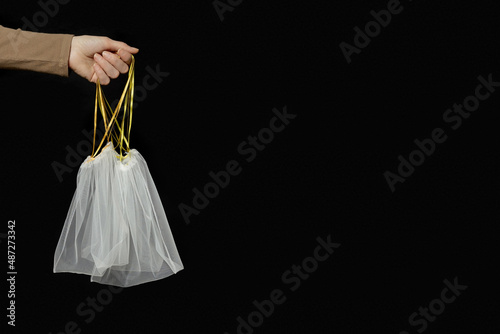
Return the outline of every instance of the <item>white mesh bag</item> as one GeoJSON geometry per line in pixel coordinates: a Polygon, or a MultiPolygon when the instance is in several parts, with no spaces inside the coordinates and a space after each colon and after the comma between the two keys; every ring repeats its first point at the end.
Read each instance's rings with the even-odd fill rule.
{"type": "Polygon", "coordinates": [[[127,84],[120,100],[113,113],[103,94],[99,82],[96,88],[96,108],[94,126],[97,122],[97,105],[101,111],[106,127],[106,131],[100,145],[81,165],[77,177],[77,187],[70,206],[54,256],[54,273],[67,272],[90,275],[93,282],[125,287],[131,286],[165,278],[183,269],[183,265],[177,250],[160,198],[146,162],[138,151],[129,147],[133,98],[134,74],[134,59],[132,59],[127,84]],[[121,125],[117,118],[125,98],[124,109],[121,125]],[[110,140],[97,155],[105,139],[110,140]]]}

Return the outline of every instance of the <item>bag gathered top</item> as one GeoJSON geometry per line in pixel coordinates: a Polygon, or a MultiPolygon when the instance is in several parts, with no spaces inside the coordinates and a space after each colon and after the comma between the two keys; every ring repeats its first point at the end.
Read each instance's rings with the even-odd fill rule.
{"type": "Polygon", "coordinates": [[[145,160],[137,150],[130,148],[130,134],[132,122],[135,58],[132,56],[127,82],[114,112],[105,97],[100,83],[96,82],[96,91],[94,121],[94,140],[92,153],[80,166],[77,177],[77,185],[54,255],[54,273],[66,272],[90,275],[90,281],[116,286],[127,287],[165,278],[183,269],[183,265],[177,250],[161,200],[145,160]],[[100,143],[96,149],[97,111],[99,109],[105,125],[105,132],[100,143]]]}

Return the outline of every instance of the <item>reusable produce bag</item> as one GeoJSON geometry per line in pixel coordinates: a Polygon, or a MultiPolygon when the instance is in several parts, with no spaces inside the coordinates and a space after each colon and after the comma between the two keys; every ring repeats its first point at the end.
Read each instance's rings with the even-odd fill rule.
{"type": "Polygon", "coordinates": [[[145,160],[137,150],[129,148],[132,117],[135,59],[132,58],[126,85],[117,106],[113,112],[103,93],[101,85],[97,81],[94,123],[94,142],[92,154],[80,166],[77,177],[77,186],[54,255],[54,273],[67,272],[90,275],[90,281],[116,286],[127,287],[165,278],[184,269],[179,255],[157,190],[145,160]],[[95,149],[95,142],[97,119],[97,108],[101,112],[106,130],[99,146],[95,149]],[[124,107],[122,116],[120,114],[122,103],[124,107]],[[100,150],[106,140],[107,144],[100,150]]]}

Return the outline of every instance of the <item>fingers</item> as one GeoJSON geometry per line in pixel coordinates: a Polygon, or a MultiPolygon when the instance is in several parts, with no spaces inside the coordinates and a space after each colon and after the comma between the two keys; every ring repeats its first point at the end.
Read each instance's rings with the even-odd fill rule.
{"type": "Polygon", "coordinates": [[[105,85],[109,84],[110,80],[108,76],[104,70],[98,65],[100,64],[95,63],[93,67],[94,67],[95,74],[99,80],[99,81],[101,85],[105,85]]]}
{"type": "Polygon", "coordinates": [[[108,51],[104,51],[102,55],[104,59],[108,61],[113,67],[121,73],[127,73],[128,69],[128,67],[127,63],[123,60],[122,60],[120,55],[115,53],[112,53],[108,51]]]}
{"type": "Polygon", "coordinates": [[[94,56],[94,72],[91,77],[90,81],[96,83],[98,78],[102,86],[110,83],[110,79],[114,79],[118,77],[120,73],[127,73],[129,68],[128,65],[131,61],[132,55],[128,52],[120,49],[117,53],[113,53],[108,51],[104,51],[101,55],[97,53],[94,56]]]}
{"type": "Polygon", "coordinates": [[[117,53],[124,62],[128,65],[130,65],[132,60],[132,54],[129,52],[122,49],[121,49],[117,51],[117,53]]]}
{"type": "Polygon", "coordinates": [[[93,50],[94,54],[93,57],[94,61],[93,68],[93,72],[89,80],[90,81],[95,83],[98,79],[101,85],[108,85],[112,79],[117,78],[121,73],[124,74],[128,72],[132,59],[132,55],[138,53],[139,49],[130,46],[123,42],[113,40],[107,37],[99,37],[100,45],[100,50],[93,50]]]}
{"type": "Polygon", "coordinates": [[[130,65],[132,57],[133,54],[137,54],[140,50],[138,48],[132,47],[127,44],[123,42],[113,40],[108,38],[107,41],[107,46],[108,50],[115,52],[127,65],[130,65]]]}
{"type": "Polygon", "coordinates": [[[109,78],[113,78],[114,79],[118,77],[120,73],[111,63],[102,56],[97,53],[93,56],[95,61],[106,74],[109,78]]]}

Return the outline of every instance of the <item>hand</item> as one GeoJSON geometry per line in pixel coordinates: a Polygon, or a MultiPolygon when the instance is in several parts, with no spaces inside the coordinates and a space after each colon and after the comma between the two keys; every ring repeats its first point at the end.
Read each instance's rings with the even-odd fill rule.
{"type": "Polygon", "coordinates": [[[113,40],[107,37],[83,35],[73,37],[71,47],[68,66],[76,73],[91,82],[97,82],[98,78],[101,85],[105,85],[109,84],[111,78],[117,78],[120,73],[127,73],[129,67],[128,66],[131,62],[132,54],[136,54],[139,50],[137,48],[131,47],[125,43],[113,40]]]}

